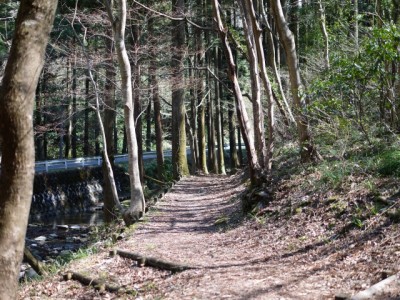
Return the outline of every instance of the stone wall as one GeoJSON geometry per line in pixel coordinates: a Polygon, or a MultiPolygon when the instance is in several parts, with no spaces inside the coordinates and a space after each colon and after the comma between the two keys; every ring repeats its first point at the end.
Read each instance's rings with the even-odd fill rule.
{"type": "MultiPolygon", "coordinates": [[[[30,215],[31,217],[36,215],[45,216],[50,216],[56,214],[64,214],[88,211],[92,210],[102,202],[103,187],[103,177],[101,167],[90,168],[71,170],[67,170],[59,172],[44,173],[35,175],[34,186],[30,215]]],[[[114,174],[119,195],[122,199],[129,193],[129,177],[122,168],[117,167],[114,174]]]]}

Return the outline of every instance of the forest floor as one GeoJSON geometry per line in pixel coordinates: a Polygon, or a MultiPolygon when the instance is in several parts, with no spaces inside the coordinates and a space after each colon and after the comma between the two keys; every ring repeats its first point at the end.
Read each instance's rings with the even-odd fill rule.
{"type": "MultiPolygon", "coordinates": [[[[400,264],[400,233],[399,222],[395,222],[382,213],[378,213],[361,223],[345,214],[355,205],[342,202],[341,195],[327,194],[311,194],[303,189],[295,179],[282,180],[276,183],[273,201],[246,216],[241,212],[241,198],[246,192],[246,183],[242,173],[230,176],[190,176],[177,183],[134,229],[127,230],[112,244],[99,244],[97,253],[73,261],[57,273],[40,280],[22,284],[19,293],[19,299],[333,299],[335,294],[342,293],[353,294],[381,280],[381,273],[386,270],[398,273],[400,264]],[[148,267],[140,267],[133,261],[119,256],[109,257],[110,249],[121,249],[164,260],[195,267],[194,269],[173,273],[148,267]],[[75,280],[64,281],[60,279],[67,269],[129,289],[130,293],[99,292],[91,287],[85,287],[75,280]]],[[[398,299],[398,290],[378,299],[398,299]]],[[[358,197],[367,197],[359,190],[351,195],[356,201],[361,201],[358,197]]]]}

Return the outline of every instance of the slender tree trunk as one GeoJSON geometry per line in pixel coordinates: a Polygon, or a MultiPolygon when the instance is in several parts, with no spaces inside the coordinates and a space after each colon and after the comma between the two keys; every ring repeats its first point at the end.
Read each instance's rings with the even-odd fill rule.
{"type": "Polygon", "coordinates": [[[191,174],[197,174],[198,158],[198,153],[197,134],[196,129],[197,131],[197,126],[196,121],[197,117],[196,96],[195,97],[196,92],[195,89],[196,85],[194,84],[195,80],[194,73],[192,68],[189,69],[189,76],[191,84],[190,91],[190,108],[191,116],[190,120],[186,113],[186,128],[189,134],[191,154],[190,153],[191,163],[191,174]]]}
{"type": "Polygon", "coordinates": [[[127,138],[127,134],[126,129],[124,124],[123,131],[123,142],[122,146],[121,153],[128,153],[128,147],[127,138]]]}
{"type": "MultiPolygon", "coordinates": [[[[164,178],[164,165],[163,142],[163,131],[162,127],[161,106],[159,94],[158,79],[156,72],[157,70],[157,58],[156,43],[152,42],[150,46],[150,54],[151,58],[150,63],[150,83],[152,96],[152,100],[154,107],[154,119],[155,131],[156,145],[157,167],[157,178],[162,181],[164,178]]],[[[154,19],[150,17],[148,23],[150,35],[154,36],[155,31],[154,26],[154,19]]]]}
{"type": "Polygon", "coordinates": [[[43,102],[44,100],[42,95],[45,79],[44,81],[45,72],[43,71],[37,87],[36,96],[35,119],[35,123],[37,127],[35,131],[36,139],[35,137],[36,155],[36,160],[44,160],[44,136],[47,130],[43,121],[44,120],[43,111],[44,107],[43,106],[43,102]]]}
{"type": "MultiPolygon", "coordinates": [[[[197,90],[196,94],[197,96],[197,128],[198,150],[198,167],[204,174],[208,174],[206,151],[205,123],[205,92],[203,72],[197,70],[197,84],[196,82],[197,90]]],[[[205,52],[202,32],[199,28],[195,28],[196,58],[197,66],[201,68],[204,66],[205,52]]],[[[197,0],[197,5],[203,9],[203,0],[197,0]]]]}
{"type": "Polygon", "coordinates": [[[236,126],[234,108],[234,103],[230,104],[229,105],[228,116],[229,136],[230,156],[230,166],[232,170],[234,170],[238,168],[240,164],[239,163],[237,150],[236,145],[236,126]]]}
{"type": "MultiPolygon", "coordinates": [[[[210,171],[213,173],[217,173],[218,169],[216,155],[216,150],[215,145],[216,141],[215,136],[215,115],[214,111],[215,107],[215,99],[217,96],[214,88],[214,94],[211,93],[213,81],[212,83],[209,73],[207,71],[206,78],[206,82],[207,90],[210,90],[210,93],[208,93],[207,109],[208,113],[207,112],[208,142],[208,160],[210,171]]],[[[206,53],[206,63],[209,69],[211,67],[211,60],[212,56],[206,53]]],[[[207,41],[209,41],[209,35],[207,35],[207,41]]]]}
{"type": "Polygon", "coordinates": [[[253,140],[250,134],[249,121],[245,107],[244,101],[237,77],[235,63],[229,43],[228,44],[227,30],[223,25],[219,10],[219,5],[218,0],[212,0],[213,10],[213,15],[217,22],[217,28],[223,47],[225,55],[228,61],[228,76],[232,83],[236,104],[237,114],[241,131],[246,148],[250,172],[250,177],[252,184],[257,185],[259,182],[260,168],[253,140]]]}
{"type": "Polygon", "coordinates": [[[324,60],[325,68],[328,69],[330,68],[329,53],[329,38],[326,26],[326,18],[325,9],[322,3],[322,0],[318,0],[318,10],[319,14],[321,31],[324,39],[324,60]]]}
{"type": "Polygon", "coordinates": [[[73,110],[72,107],[73,107],[70,95],[70,89],[69,91],[70,85],[69,86],[70,78],[70,71],[72,66],[70,58],[68,58],[68,61],[66,71],[66,91],[65,96],[66,94],[67,108],[66,128],[65,139],[65,155],[64,153],[65,158],[67,158],[71,157],[71,145],[73,124],[72,123],[73,110]]]}
{"type": "MultiPolygon", "coordinates": [[[[108,54],[108,58],[106,62],[104,94],[104,136],[106,148],[106,152],[104,152],[104,157],[107,154],[109,160],[110,168],[114,170],[114,157],[115,153],[114,140],[114,132],[116,117],[116,108],[114,94],[115,96],[115,89],[114,85],[115,77],[114,58],[113,60],[114,52],[114,48],[113,41],[107,37],[105,39],[105,43],[108,54]]],[[[106,222],[110,222],[116,219],[115,208],[116,208],[115,192],[113,191],[112,180],[104,180],[103,203],[104,201],[104,217],[106,222]]],[[[108,166],[106,160],[104,159],[102,164],[103,174],[107,174],[108,166]]]]}
{"type": "Polygon", "coordinates": [[[254,30],[250,16],[250,9],[252,9],[252,3],[247,2],[246,0],[239,1],[241,11],[247,47],[247,52],[250,65],[250,72],[252,97],[253,117],[253,121],[255,148],[257,149],[258,161],[261,168],[265,168],[266,154],[265,136],[264,127],[264,117],[261,102],[260,72],[259,65],[262,63],[259,59],[257,51],[255,39],[261,35],[254,30]]]}
{"type": "Polygon", "coordinates": [[[12,45],[0,89],[0,140],[4,141],[1,145],[0,153],[2,153],[0,182],[0,265],[1,269],[0,276],[0,299],[15,299],[18,288],[18,276],[22,258],[33,187],[34,169],[34,162],[33,113],[34,100],[38,81],[43,65],[44,54],[53,22],[58,1],[30,0],[32,1],[22,0],[18,11],[12,45]]]}
{"type": "Polygon", "coordinates": [[[158,179],[164,180],[164,165],[163,142],[163,131],[162,127],[161,108],[158,88],[158,84],[157,75],[154,73],[152,73],[152,98],[154,105],[154,115],[155,125],[156,145],[157,165],[157,169],[158,179]]]}
{"type": "MultiPolygon", "coordinates": [[[[182,86],[183,80],[184,82],[183,69],[184,59],[186,51],[185,38],[185,21],[182,20],[178,21],[173,21],[172,40],[173,52],[171,65],[173,74],[172,83],[172,161],[174,178],[178,179],[189,174],[186,151],[186,139],[185,116],[184,93],[184,89],[182,86]]],[[[184,0],[172,0],[172,9],[174,14],[182,14],[185,9],[185,4],[184,0]]]]}
{"type": "Polygon", "coordinates": [[[354,24],[354,41],[356,50],[358,51],[359,47],[359,32],[358,15],[359,13],[358,0],[355,0],[353,1],[354,5],[354,18],[353,16],[354,24]]]}
{"type": "MultiPolygon", "coordinates": [[[[83,141],[84,139],[83,152],[84,156],[88,157],[90,153],[89,134],[89,125],[90,127],[89,120],[89,115],[90,111],[89,102],[89,91],[90,81],[88,77],[87,77],[85,81],[85,101],[84,120],[84,136],[83,141]]],[[[76,104],[76,99],[75,102],[76,104]]]]}
{"type": "Polygon", "coordinates": [[[295,119],[291,108],[288,102],[283,88],[282,83],[278,69],[277,62],[277,53],[279,53],[279,49],[277,52],[275,49],[275,40],[273,34],[273,30],[270,24],[269,18],[266,13],[264,8],[264,4],[263,0],[260,1],[262,19],[266,27],[267,27],[265,32],[267,39],[267,44],[268,62],[269,65],[272,69],[274,77],[278,86],[280,96],[285,106],[287,112],[289,116],[289,120],[284,110],[281,106],[278,99],[274,99],[287,125],[289,125],[289,121],[295,125],[295,119]]]}
{"type": "Polygon", "coordinates": [[[139,174],[138,149],[135,128],[133,109],[132,84],[131,77],[131,68],[125,45],[125,35],[127,7],[126,0],[120,0],[116,1],[117,8],[116,17],[114,18],[109,1],[106,1],[108,8],[108,14],[113,26],[114,41],[120,69],[121,81],[121,91],[124,102],[124,117],[128,148],[129,172],[130,177],[131,195],[131,200],[129,209],[124,214],[124,219],[126,224],[129,225],[138,220],[145,212],[145,200],[139,174]]]}
{"type": "MultiPolygon", "coordinates": [[[[224,155],[224,149],[222,133],[223,129],[222,130],[221,117],[221,105],[220,82],[217,80],[215,80],[215,125],[217,145],[217,156],[218,170],[217,168],[219,174],[226,174],[225,168],[224,155]]],[[[219,74],[220,57],[218,47],[215,47],[215,51],[214,56],[216,74],[219,74]]]]}
{"type": "Polygon", "coordinates": [[[96,81],[95,80],[88,59],[87,64],[89,77],[92,83],[95,95],[94,94],[95,102],[95,113],[97,118],[100,136],[99,139],[99,143],[102,142],[103,146],[103,154],[102,152],[103,165],[102,166],[104,174],[105,187],[106,187],[109,199],[105,200],[106,201],[113,202],[113,209],[111,206],[108,202],[107,205],[110,210],[106,213],[110,219],[113,219],[114,207],[117,207],[120,213],[123,214],[126,225],[128,226],[132,223],[126,220],[123,208],[119,201],[118,194],[115,182],[113,168],[113,164],[109,157],[106,133],[102,120],[100,112],[100,106],[99,93],[96,81]]]}
{"type": "MultiPolygon", "coordinates": [[[[99,122],[94,122],[93,126],[94,130],[94,140],[95,146],[94,151],[95,149],[94,155],[96,156],[100,156],[101,154],[101,130],[99,122]]],[[[98,86],[98,79],[97,72],[95,72],[93,78],[93,80],[91,80],[93,87],[94,88],[98,86]]],[[[96,100],[95,97],[97,95],[93,95],[98,91],[93,91],[95,92],[90,95],[91,102],[94,100],[92,99],[96,100]]],[[[102,106],[98,109],[103,109],[103,102],[99,105],[102,106]]],[[[96,117],[94,114],[94,118],[96,121],[96,117]]]]}
{"type": "MultiPolygon", "coordinates": [[[[72,124],[71,143],[72,157],[75,158],[77,157],[77,90],[77,70],[76,55],[76,51],[74,54],[74,62],[72,68],[72,120],[72,124]]],[[[88,122],[86,126],[89,126],[88,122]]]]}
{"type": "MultiPolygon", "coordinates": [[[[151,101],[149,101],[146,108],[146,144],[145,142],[146,151],[151,151],[151,134],[152,116],[152,108],[151,101]]],[[[150,88],[151,90],[151,87],[150,88]]]]}
{"type": "Polygon", "coordinates": [[[133,64],[134,68],[133,73],[133,89],[134,107],[134,111],[135,127],[137,140],[139,165],[140,177],[142,184],[144,184],[144,173],[143,150],[143,146],[142,123],[142,106],[140,93],[141,83],[141,70],[139,62],[140,36],[140,30],[139,25],[136,24],[132,26],[133,40],[133,64]]]}
{"type": "Polygon", "coordinates": [[[306,113],[306,101],[303,87],[301,81],[294,38],[294,37],[288,26],[284,17],[280,1],[272,1],[272,10],[276,22],[278,33],[285,49],[286,57],[291,85],[291,89],[295,110],[295,115],[299,139],[299,144],[302,162],[320,159],[319,155],[314,147],[309,130],[309,125],[306,113]]]}
{"type": "Polygon", "coordinates": [[[258,66],[259,70],[258,72],[260,75],[263,83],[266,96],[268,110],[268,146],[265,145],[265,138],[263,117],[261,103],[259,108],[260,114],[260,134],[262,138],[263,147],[265,147],[265,152],[263,164],[264,168],[269,172],[271,168],[271,163],[273,154],[274,146],[275,117],[274,114],[274,100],[271,83],[267,71],[266,64],[263,47],[262,40],[262,32],[261,27],[258,22],[256,16],[255,9],[250,0],[243,0],[245,1],[244,5],[248,14],[248,22],[250,27],[251,25],[254,38],[254,43],[258,60],[258,66]]]}

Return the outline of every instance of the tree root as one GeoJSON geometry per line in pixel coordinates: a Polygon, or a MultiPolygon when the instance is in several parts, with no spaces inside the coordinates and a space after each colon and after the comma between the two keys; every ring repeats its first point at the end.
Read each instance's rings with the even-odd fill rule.
{"type": "MultiPolygon", "coordinates": [[[[67,272],[67,273],[63,275],[63,279],[67,281],[68,280],[74,280],[78,281],[82,284],[88,286],[92,286],[97,290],[101,292],[106,291],[114,293],[125,292],[125,293],[130,292],[132,292],[132,291],[128,291],[125,289],[121,287],[107,284],[102,280],[97,279],[93,279],[91,278],[75,272],[67,272]]],[[[138,294],[136,293],[138,292],[133,290],[134,294],[138,294]]]]}
{"type": "Polygon", "coordinates": [[[196,269],[196,267],[178,264],[151,257],[144,256],[139,254],[121,250],[114,250],[110,251],[110,256],[112,256],[117,254],[122,257],[131,259],[137,261],[138,265],[141,266],[150,266],[158,269],[170,271],[174,273],[192,269],[196,269]]]}

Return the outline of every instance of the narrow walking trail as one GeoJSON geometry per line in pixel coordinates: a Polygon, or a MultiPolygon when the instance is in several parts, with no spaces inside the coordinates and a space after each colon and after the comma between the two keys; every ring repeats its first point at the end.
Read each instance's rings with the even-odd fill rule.
{"type": "Polygon", "coordinates": [[[241,213],[240,194],[244,189],[239,176],[219,176],[211,175],[184,178],[164,198],[157,207],[156,212],[150,214],[148,222],[140,227],[128,241],[122,243],[119,247],[152,256],[201,268],[187,271],[166,278],[156,283],[154,297],[159,296],[163,299],[326,299],[331,293],[324,285],[323,275],[318,275],[319,267],[304,268],[305,259],[299,260],[281,256],[278,249],[282,243],[276,243],[276,239],[285,238],[285,233],[280,229],[273,232],[252,221],[247,224],[237,224],[234,216],[241,213]],[[310,276],[316,276],[310,280],[310,276]]]}
{"type": "Polygon", "coordinates": [[[35,282],[22,286],[19,299],[244,299],[332,299],[338,291],[354,291],[368,286],[367,278],[380,267],[379,263],[380,257],[375,255],[377,266],[371,261],[372,257],[361,242],[351,240],[326,243],[326,220],[317,214],[298,214],[288,218],[243,218],[241,211],[240,195],[246,189],[240,174],[232,176],[193,176],[182,179],[165,195],[147,215],[144,221],[137,224],[135,230],[125,232],[122,238],[112,245],[88,257],[73,262],[66,268],[138,292],[119,294],[98,291],[74,281],[61,281],[58,275],[40,282],[35,282]],[[120,257],[108,257],[109,249],[120,249],[176,263],[192,266],[197,268],[174,274],[149,267],[141,267],[131,260],[120,257]]]}

